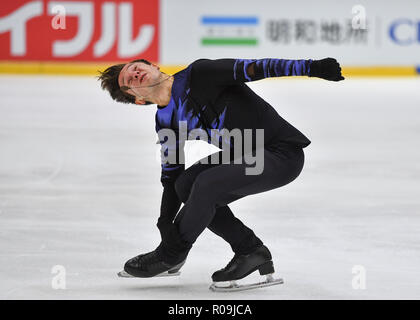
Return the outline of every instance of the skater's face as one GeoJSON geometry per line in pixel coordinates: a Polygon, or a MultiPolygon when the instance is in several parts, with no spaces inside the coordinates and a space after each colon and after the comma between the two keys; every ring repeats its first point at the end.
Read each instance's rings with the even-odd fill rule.
{"type": "Polygon", "coordinates": [[[147,100],[151,100],[156,89],[154,85],[160,81],[161,74],[159,66],[153,64],[149,65],[141,62],[132,62],[125,65],[119,74],[118,81],[120,88],[125,89],[122,87],[128,87],[128,90],[124,91],[136,97],[136,104],[144,104],[147,100]]]}

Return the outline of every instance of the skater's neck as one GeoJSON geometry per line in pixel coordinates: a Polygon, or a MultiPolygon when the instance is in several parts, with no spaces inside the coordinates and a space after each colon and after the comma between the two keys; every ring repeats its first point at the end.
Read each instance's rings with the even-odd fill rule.
{"type": "Polygon", "coordinates": [[[165,74],[163,74],[164,79],[159,89],[156,93],[156,97],[155,97],[153,102],[157,104],[158,108],[162,108],[166,107],[169,103],[171,98],[172,90],[172,88],[174,80],[173,76],[169,76],[165,74]]]}

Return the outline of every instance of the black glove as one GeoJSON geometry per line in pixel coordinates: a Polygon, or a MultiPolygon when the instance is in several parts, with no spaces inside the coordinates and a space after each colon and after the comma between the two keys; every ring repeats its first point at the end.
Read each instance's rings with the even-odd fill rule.
{"type": "Polygon", "coordinates": [[[167,221],[167,219],[165,219],[159,218],[158,221],[157,226],[159,230],[161,237],[162,242],[168,242],[168,240],[170,241],[174,232],[175,227],[172,221],[167,221]]]}
{"type": "Polygon", "coordinates": [[[326,58],[321,60],[315,60],[310,64],[310,68],[309,77],[316,77],[324,79],[331,81],[340,81],[345,79],[341,73],[341,68],[339,64],[336,59],[332,58],[326,58]]]}
{"type": "Polygon", "coordinates": [[[166,262],[175,264],[180,262],[180,260],[184,260],[192,246],[192,244],[184,241],[181,237],[179,233],[178,228],[175,224],[162,221],[158,221],[158,227],[160,231],[162,240],[157,249],[156,250],[160,253],[164,255],[166,262]]]}

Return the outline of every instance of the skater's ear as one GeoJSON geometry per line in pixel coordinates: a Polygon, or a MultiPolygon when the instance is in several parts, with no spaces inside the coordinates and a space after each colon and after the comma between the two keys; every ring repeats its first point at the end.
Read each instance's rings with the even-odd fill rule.
{"type": "Polygon", "coordinates": [[[140,98],[136,96],[135,100],[135,104],[139,105],[143,105],[147,103],[146,102],[144,99],[140,99],[140,98]]]}

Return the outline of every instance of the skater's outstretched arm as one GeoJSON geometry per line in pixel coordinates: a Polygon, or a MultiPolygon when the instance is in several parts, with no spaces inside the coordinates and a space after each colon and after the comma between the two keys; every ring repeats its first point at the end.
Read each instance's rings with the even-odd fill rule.
{"type": "Polygon", "coordinates": [[[215,60],[203,59],[195,61],[192,65],[192,74],[193,80],[202,84],[213,85],[232,85],[240,83],[259,80],[271,77],[296,76],[302,76],[317,77],[332,81],[336,81],[345,80],[341,73],[341,68],[338,62],[333,58],[327,58],[320,60],[291,60],[283,59],[267,58],[265,59],[219,59],[215,60]]]}

